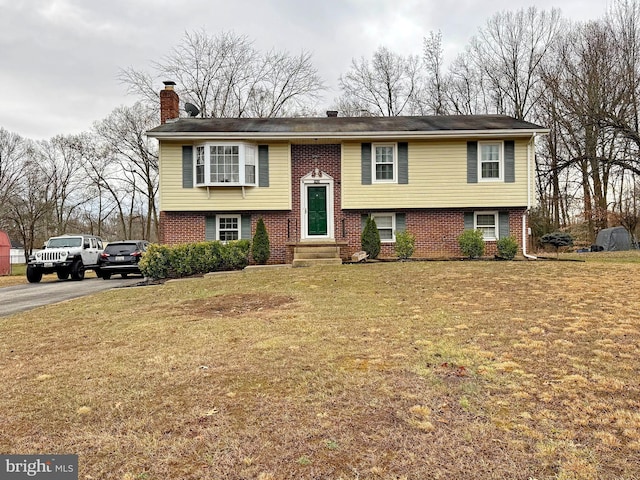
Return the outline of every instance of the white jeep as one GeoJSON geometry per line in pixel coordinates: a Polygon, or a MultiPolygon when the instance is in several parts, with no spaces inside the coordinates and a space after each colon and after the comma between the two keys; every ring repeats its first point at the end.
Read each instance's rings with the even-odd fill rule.
{"type": "Polygon", "coordinates": [[[100,237],[89,235],[64,235],[57,237],[52,237],[45,244],[43,250],[36,252],[29,257],[26,273],[27,278],[30,283],[37,283],[41,281],[43,274],[56,273],[59,279],[66,281],[70,276],[72,280],[82,280],[86,269],[93,269],[99,277],[101,276],[98,261],[103,250],[103,243],[100,237]]]}

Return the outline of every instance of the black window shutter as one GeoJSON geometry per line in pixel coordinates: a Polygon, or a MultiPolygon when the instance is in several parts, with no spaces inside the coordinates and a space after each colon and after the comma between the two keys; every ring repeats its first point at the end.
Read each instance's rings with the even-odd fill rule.
{"type": "Polygon", "coordinates": [[[361,183],[364,185],[370,185],[372,182],[372,147],[371,143],[362,143],[361,148],[361,183]]]}
{"type": "Polygon", "coordinates": [[[474,213],[472,212],[465,212],[464,215],[464,229],[467,230],[474,229],[474,213]]]}
{"type": "Polygon", "coordinates": [[[478,183],[478,141],[468,141],[467,144],[467,183],[478,183]]]}
{"type": "Polygon", "coordinates": [[[402,232],[406,231],[406,214],[404,213],[396,213],[395,218],[396,233],[397,232],[402,232]]]}
{"type": "Polygon", "coordinates": [[[240,238],[242,239],[246,239],[251,240],[251,215],[241,215],[241,232],[240,238]]]}
{"type": "Polygon", "coordinates": [[[193,146],[182,146],[182,184],[183,188],[193,188],[193,178],[194,174],[193,167],[193,146]]]}
{"type": "Polygon", "coordinates": [[[507,183],[515,183],[515,142],[512,140],[504,142],[504,181],[507,183]]]}
{"type": "Polygon", "coordinates": [[[216,240],[216,219],[215,215],[209,215],[211,216],[206,216],[205,221],[205,241],[211,241],[216,240]]]}
{"type": "Polygon", "coordinates": [[[408,173],[408,142],[398,142],[398,184],[409,184],[408,173]]]}
{"type": "Polygon", "coordinates": [[[268,145],[258,145],[258,186],[261,187],[269,187],[269,149],[268,145]]]}
{"type": "Polygon", "coordinates": [[[499,212],[498,219],[499,224],[498,233],[498,238],[504,238],[510,236],[509,219],[509,211],[499,212]]]}

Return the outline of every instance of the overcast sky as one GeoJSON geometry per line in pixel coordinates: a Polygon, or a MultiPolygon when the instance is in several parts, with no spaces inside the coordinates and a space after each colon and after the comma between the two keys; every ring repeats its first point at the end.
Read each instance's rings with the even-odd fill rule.
{"type": "MultiPolygon", "coordinates": [[[[513,10],[534,5],[540,9],[561,8],[564,18],[582,21],[602,17],[611,1],[595,0],[492,0],[458,0],[454,2],[443,0],[125,0],[0,0],[0,127],[33,139],[40,139],[89,130],[94,122],[105,117],[117,106],[136,102],[116,79],[120,68],[131,67],[148,70],[150,61],[157,59],[180,42],[185,32],[203,29],[212,35],[224,30],[247,35],[261,51],[273,48],[299,53],[302,48],[312,53],[314,63],[328,86],[336,87],[338,75],[347,71],[353,57],[370,57],[380,45],[400,54],[421,54],[423,38],[431,31],[442,31],[446,61],[451,60],[464,49],[470,39],[492,14],[506,9],[513,10]]],[[[335,90],[328,93],[319,110],[326,109],[337,95],[335,90]]]]}

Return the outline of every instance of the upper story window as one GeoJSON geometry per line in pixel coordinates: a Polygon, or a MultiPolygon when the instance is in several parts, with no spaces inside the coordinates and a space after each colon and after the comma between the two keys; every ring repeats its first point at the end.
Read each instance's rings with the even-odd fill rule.
{"type": "Polygon", "coordinates": [[[503,178],[503,146],[502,142],[479,142],[478,147],[478,171],[480,172],[479,179],[481,181],[501,181],[503,178]]]}
{"type": "Polygon", "coordinates": [[[218,186],[251,185],[256,185],[256,165],[257,149],[254,145],[241,143],[208,143],[195,146],[195,177],[197,186],[218,186]]]}
{"type": "Polygon", "coordinates": [[[393,183],[397,181],[397,153],[396,144],[374,144],[373,147],[374,161],[372,162],[373,172],[372,177],[374,182],[380,182],[393,183]]]}

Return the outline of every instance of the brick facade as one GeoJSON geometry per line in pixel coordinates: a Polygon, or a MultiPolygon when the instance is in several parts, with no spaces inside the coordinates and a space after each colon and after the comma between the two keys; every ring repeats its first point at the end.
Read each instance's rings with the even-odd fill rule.
{"type": "MultiPolygon", "coordinates": [[[[292,209],[288,211],[271,211],[233,212],[239,214],[251,214],[252,234],[255,230],[258,218],[262,217],[269,234],[271,249],[270,263],[291,263],[293,255],[293,245],[300,240],[302,234],[301,217],[301,179],[316,169],[331,176],[334,183],[334,238],[341,246],[341,256],[347,260],[354,252],[361,250],[360,239],[362,215],[371,211],[341,210],[341,146],[337,144],[322,145],[291,145],[292,175],[292,209]]],[[[398,210],[394,213],[405,213],[406,229],[417,236],[414,257],[435,258],[461,256],[456,237],[464,230],[464,213],[471,210],[455,209],[423,209],[419,210],[398,210]]],[[[160,242],[170,244],[203,241],[205,237],[205,217],[217,212],[164,212],[160,212],[160,242]]],[[[526,211],[525,207],[492,209],[479,207],[475,210],[492,210],[509,211],[510,234],[522,245],[522,217],[526,211]]],[[[394,257],[394,244],[383,243],[380,257],[394,257]]],[[[496,242],[487,242],[486,255],[496,254],[496,242]]]]}

